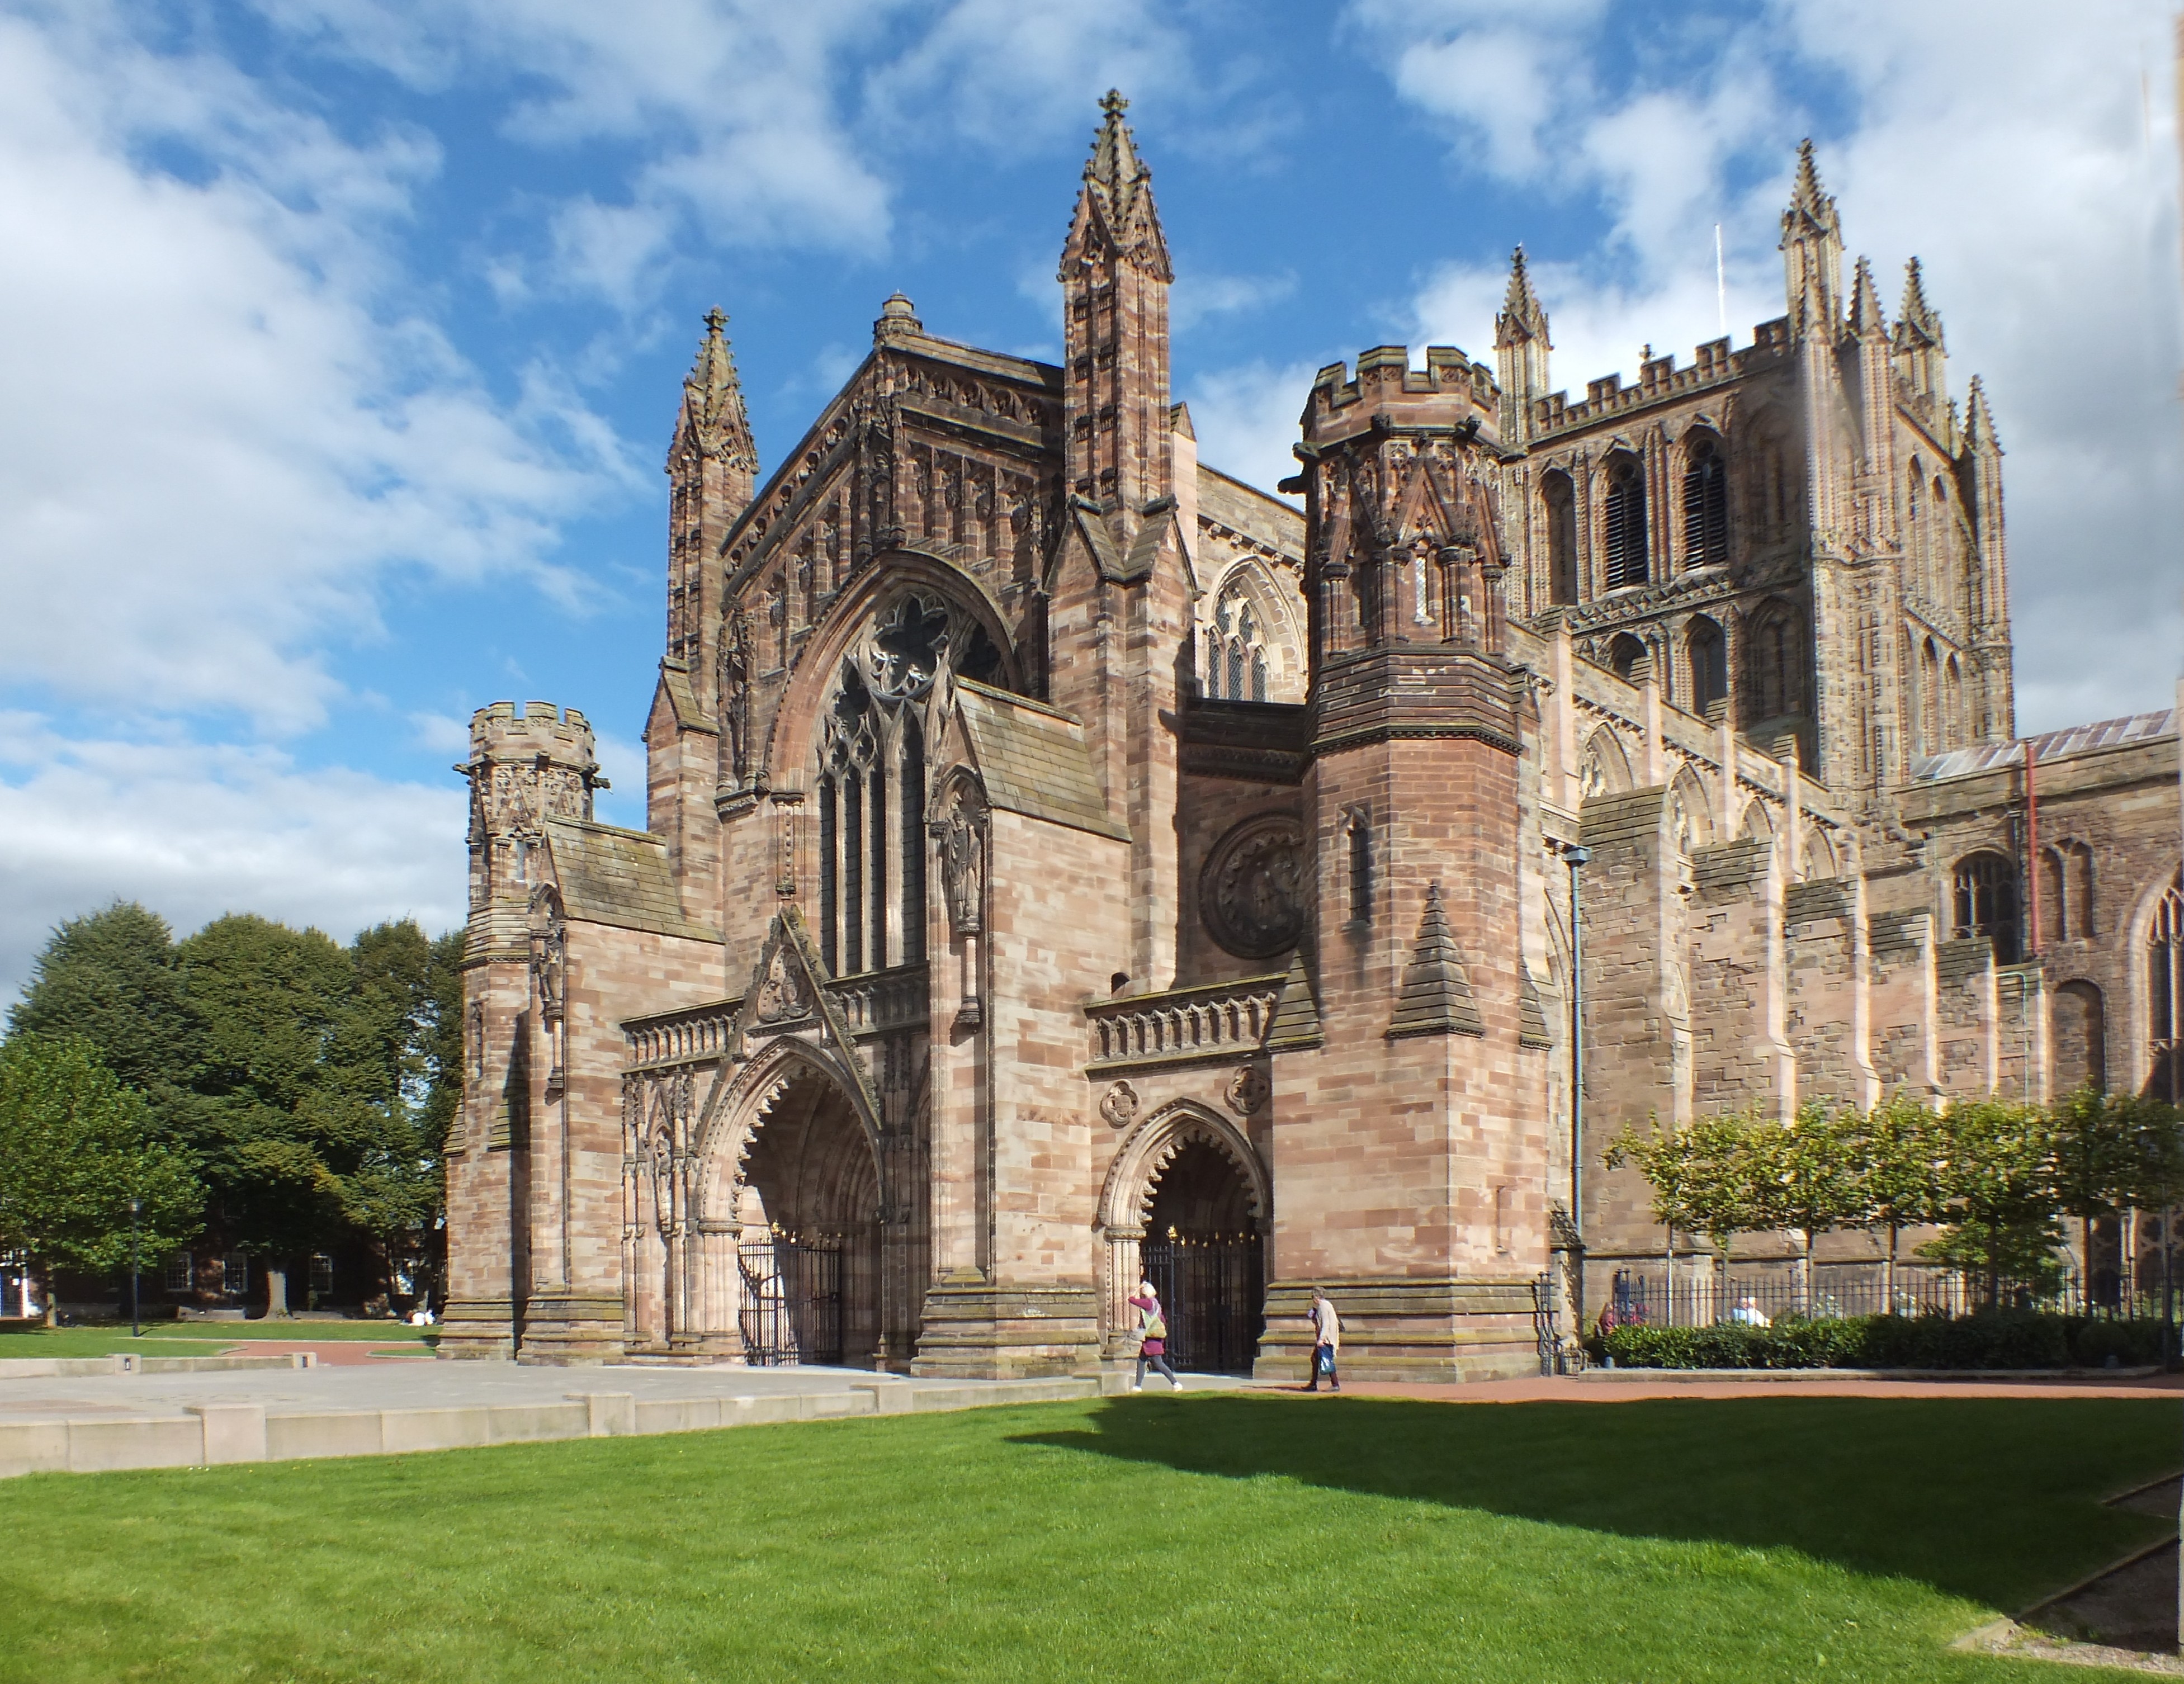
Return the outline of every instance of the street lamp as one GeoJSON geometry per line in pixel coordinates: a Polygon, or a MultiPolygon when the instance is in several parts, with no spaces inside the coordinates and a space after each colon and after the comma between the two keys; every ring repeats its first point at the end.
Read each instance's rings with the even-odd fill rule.
{"type": "Polygon", "coordinates": [[[140,1241],[142,1200],[132,1196],[129,1202],[131,1222],[131,1296],[132,1338],[141,1336],[140,1293],[140,1241]]]}
{"type": "Polygon", "coordinates": [[[1569,873],[1571,1106],[1570,1210],[1573,1308],[1576,1338],[1582,1346],[1584,1326],[1585,1246],[1583,1230],[1584,1143],[1584,1034],[1580,874],[1590,858],[1588,849],[1574,844],[1563,846],[1563,854],[1569,873]]]}

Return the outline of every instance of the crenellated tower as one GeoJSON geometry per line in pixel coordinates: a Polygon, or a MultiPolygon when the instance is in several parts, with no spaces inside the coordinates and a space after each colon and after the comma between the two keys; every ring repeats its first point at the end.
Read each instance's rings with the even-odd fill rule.
{"type": "Polygon", "coordinates": [[[463,1112],[448,1146],[448,1311],[443,1347],[449,1355],[511,1355],[524,1304],[535,1285],[532,1238],[523,1200],[510,1201],[528,1172],[532,1117],[554,1069],[551,1049],[559,1046],[559,1001],[533,998],[535,915],[549,880],[546,827],[550,821],[590,822],[599,777],[593,733],[582,713],[537,700],[522,708],[503,700],[473,714],[469,760],[454,768],[470,783],[470,901],[464,962],[463,1112]]]}
{"type": "Polygon", "coordinates": [[[1273,1151],[1288,1189],[1275,1211],[1278,1271],[1268,1313],[1297,1304],[1314,1279],[1337,1278],[1372,1309],[1346,1313],[1356,1336],[1394,1369],[1426,1375],[1483,1371],[1523,1337],[1509,1311],[1517,1263],[1546,1254],[1544,1041],[1526,1014],[1519,764],[1526,702],[1523,676],[1506,654],[1504,527],[1496,485],[1500,396],[1490,371],[1450,347],[1429,348],[1422,371],[1400,347],[1380,347],[1318,375],[1302,420],[1310,636],[1309,762],[1303,783],[1312,901],[1303,945],[1317,1005],[1318,1048],[1289,1054],[1279,1072],[1273,1151]],[[1352,1213],[1401,1206],[1401,1223],[1358,1222],[1352,1213]]]}

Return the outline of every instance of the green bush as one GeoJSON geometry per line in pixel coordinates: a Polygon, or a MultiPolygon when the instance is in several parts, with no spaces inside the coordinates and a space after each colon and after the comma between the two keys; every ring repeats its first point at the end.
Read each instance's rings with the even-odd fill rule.
{"type": "Polygon", "coordinates": [[[1769,1328],[1731,1324],[1693,1328],[1620,1326],[1591,1341],[1592,1356],[1624,1369],[2027,1369],[2103,1365],[2112,1353],[2122,1366],[2141,1366],[2162,1361],[2163,1325],[2151,1321],[2106,1321],[2075,1316],[2005,1309],[1981,1311],[1965,1318],[1880,1316],[1827,1319],[1780,1319],[1769,1328]]]}

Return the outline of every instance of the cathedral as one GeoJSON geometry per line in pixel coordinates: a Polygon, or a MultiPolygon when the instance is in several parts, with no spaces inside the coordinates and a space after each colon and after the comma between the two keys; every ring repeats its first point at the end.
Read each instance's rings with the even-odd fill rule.
{"type": "Polygon", "coordinates": [[[448,1149],[448,1354],[541,1362],[827,1363],[949,1377],[1093,1373],[1132,1355],[1130,1291],[1152,1278],[1186,1366],[1301,1378],[1314,1286],[1345,1315],[1345,1371],[1363,1379],[1521,1375],[1594,1312],[1610,1263],[1662,1257],[1644,1185],[1600,1157],[1626,1124],[1895,1094],[2049,1097],[2090,1083],[2175,1092],[2183,917],[2175,712],[2016,738],[1999,438],[1980,381],[1952,398],[1942,323],[1914,262],[1892,318],[1804,149],[1781,224],[1786,314],[1570,396],[1550,380],[1551,322],[1518,252],[1488,364],[1451,347],[1379,347],[1322,370],[1302,397],[1295,475],[1268,493],[1205,464],[1169,381],[1169,256],[1146,165],[1111,93],[1059,259],[1060,366],[951,342],[891,296],[861,367],[763,479],[722,316],[710,315],[672,435],[665,647],[647,720],[647,828],[597,822],[593,733],[577,709],[498,702],[472,720],[465,1107],[448,1149]]]}

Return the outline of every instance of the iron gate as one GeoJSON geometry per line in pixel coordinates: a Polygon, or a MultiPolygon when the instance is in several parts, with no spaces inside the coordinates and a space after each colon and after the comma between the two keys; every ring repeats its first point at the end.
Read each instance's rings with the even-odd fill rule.
{"type": "Polygon", "coordinates": [[[739,1244],[738,1265],[744,1289],[739,1324],[748,1363],[754,1365],[839,1364],[843,1358],[842,1246],[838,1240],[811,1241],[779,1237],[739,1244]]]}
{"type": "Polygon", "coordinates": [[[1206,1373],[1250,1374],[1263,1326],[1262,1247],[1258,1238],[1202,1239],[1182,1236],[1140,1241],[1140,1269],[1159,1293],[1167,1325],[1167,1348],[1170,1361],[1178,1369],[1206,1373]]]}

